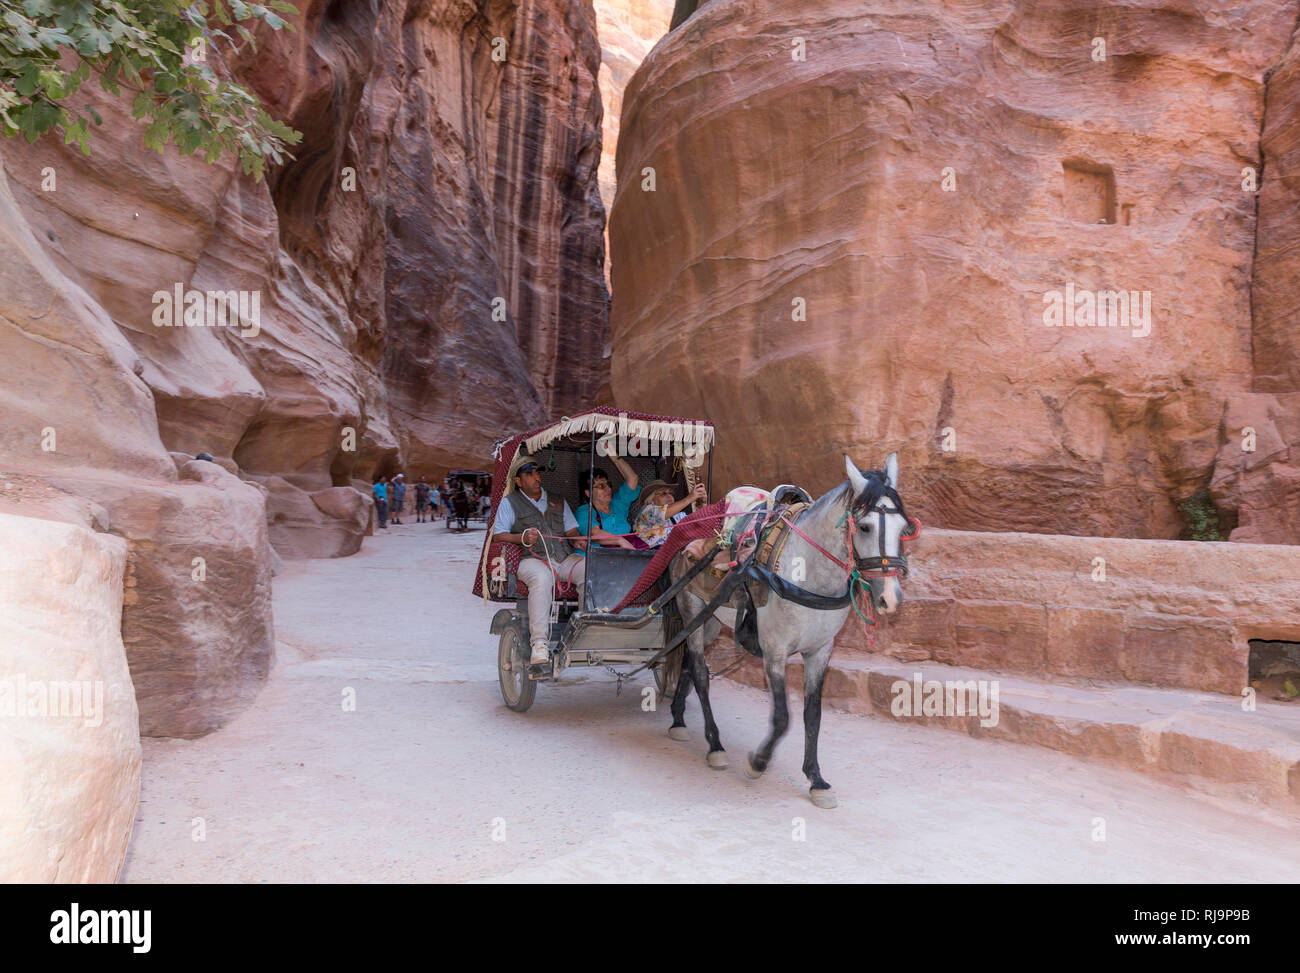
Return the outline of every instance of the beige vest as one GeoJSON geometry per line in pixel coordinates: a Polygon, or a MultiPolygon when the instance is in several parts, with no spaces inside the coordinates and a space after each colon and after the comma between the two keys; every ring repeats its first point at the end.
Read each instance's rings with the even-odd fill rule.
{"type": "Polygon", "coordinates": [[[535,554],[524,548],[524,556],[542,556],[543,552],[549,551],[550,555],[557,563],[563,561],[574,551],[568,541],[556,539],[565,535],[563,501],[555,501],[548,494],[545,514],[539,511],[520,490],[514,490],[506,496],[513,509],[515,517],[511,532],[522,534],[528,527],[536,528],[543,533],[549,535],[545,540],[545,547],[541,541],[534,544],[535,554]]]}

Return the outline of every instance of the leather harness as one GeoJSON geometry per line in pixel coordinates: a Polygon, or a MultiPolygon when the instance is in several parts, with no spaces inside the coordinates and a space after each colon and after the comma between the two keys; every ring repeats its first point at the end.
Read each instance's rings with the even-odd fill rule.
{"type": "MultiPolygon", "coordinates": [[[[794,522],[812,504],[802,502],[786,505],[773,504],[741,515],[733,532],[729,564],[723,569],[709,567],[708,572],[716,581],[715,594],[703,611],[692,620],[664,651],[674,647],[725,604],[739,588],[741,597],[735,632],[737,641],[753,656],[762,657],[757,634],[756,611],[767,603],[769,591],[802,606],[820,610],[836,610],[852,603],[855,580],[864,575],[907,576],[910,565],[901,550],[901,541],[914,539],[920,532],[920,522],[907,518],[911,529],[900,535],[900,553],[891,555],[885,548],[885,517],[891,513],[903,513],[900,497],[891,488],[878,498],[872,511],[878,515],[878,555],[859,557],[852,541],[857,517],[868,505],[862,497],[857,498],[845,515],[846,539],[852,564],[841,560],[811,539],[794,522]],[[780,558],[791,533],[795,533],[844,569],[848,576],[845,593],[829,596],[811,592],[780,576],[780,558]],[[759,538],[752,553],[742,562],[737,561],[738,547],[748,530],[747,520],[762,521],[754,530],[759,538]],[[881,509],[881,503],[887,499],[894,505],[889,509],[881,509]]],[[[705,559],[712,562],[715,552],[705,559]]]]}
{"type": "MultiPolygon", "coordinates": [[[[895,505],[892,510],[879,511],[879,555],[860,559],[852,542],[856,515],[868,505],[863,494],[851,504],[842,521],[847,521],[847,541],[852,564],[840,560],[799,530],[790,514],[797,518],[810,504],[775,505],[775,509],[750,511],[741,517],[765,516],[759,542],[743,563],[736,563],[735,538],[742,536],[744,531],[734,531],[729,569],[718,582],[712,598],[667,644],[626,678],[652,666],[684,642],[736,594],[737,587],[743,590],[735,631],[736,639],[745,650],[756,657],[762,658],[757,632],[756,607],[750,582],[756,582],[760,589],[775,591],[779,597],[816,610],[837,610],[853,603],[855,581],[861,584],[862,573],[890,576],[907,575],[909,568],[906,556],[901,553],[901,542],[919,537],[921,524],[913,518],[907,518],[910,530],[900,535],[900,554],[890,556],[884,546],[884,517],[890,513],[904,514],[901,501],[895,489],[886,488],[874,503],[888,498],[895,505]],[[766,549],[768,557],[778,561],[790,531],[797,533],[815,548],[847,571],[846,591],[841,595],[823,595],[808,591],[781,577],[770,566],[759,563],[758,552],[766,549]],[[764,544],[778,524],[783,524],[782,536],[764,544]]],[[[646,614],[657,614],[685,587],[708,570],[721,549],[716,546],[693,564],[681,578],[667,586],[648,608],[646,614]]]]}
{"type": "MultiPolygon", "coordinates": [[[[752,557],[752,563],[779,573],[781,556],[792,531],[788,521],[795,520],[811,503],[800,503],[777,506],[746,513],[742,517],[756,519],[758,514],[763,514],[763,523],[754,531],[758,539],[752,557]]],[[[712,590],[732,570],[730,563],[720,565],[711,565],[708,569],[708,575],[713,583],[705,585],[712,590]]],[[[741,524],[737,523],[736,537],[729,550],[729,562],[735,562],[743,549],[741,524]]],[[[767,602],[767,589],[763,588],[755,596],[755,602],[760,608],[767,602]]],[[[688,553],[688,559],[696,560],[688,553]]]]}

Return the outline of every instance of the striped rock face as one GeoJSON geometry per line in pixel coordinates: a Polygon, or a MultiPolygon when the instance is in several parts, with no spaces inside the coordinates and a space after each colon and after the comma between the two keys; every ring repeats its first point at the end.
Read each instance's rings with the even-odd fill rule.
{"type": "Polygon", "coordinates": [[[9,365],[0,403],[0,470],[99,504],[102,521],[128,542],[121,628],[146,735],[197,736],[225,723],[261,688],[274,646],[269,589],[275,544],[286,557],[353,554],[371,528],[370,479],[379,471],[437,480],[448,468],[480,466],[498,435],[586,405],[600,386],[608,300],[603,279],[603,212],[595,184],[600,152],[599,49],[591,0],[546,0],[528,5],[408,2],[373,4],[306,0],[291,32],[268,32],[226,67],[260,95],[269,112],[304,133],[291,161],[261,184],[239,174],[228,156],[215,162],[147,149],[126,99],[114,100],[93,84],[84,91],[104,120],[88,158],[52,140],[6,139],[0,149],[0,319],[0,357],[9,365]],[[206,318],[217,296],[258,321],[231,328],[206,318]]]}
{"type": "MultiPolygon", "coordinates": [[[[612,208],[616,189],[615,164],[623,91],[640,63],[659,40],[667,33],[673,10],[673,0],[596,0],[597,30],[601,48],[599,83],[603,110],[601,159],[598,173],[601,199],[607,213],[612,208]]],[[[606,281],[610,262],[606,258],[606,281]]]]}
{"type": "Polygon", "coordinates": [[[293,31],[269,32],[231,68],[276,116],[304,133],[293,160],[260,185],[237,175],[230,158],[211,165],[169,150],[161,157],[145,148],[129,107],[91,86],[86,93],[105,120],[89,159],[49,138],[33,145],[5,139],[4,160],[20,212],[62,276],[84,289],[121,336],[114,340],[154,399],[157,431],[168,449],[232,459],[246,475],[284,478],[300,495],[278,489],[288,519],[324,489],[366,484],[387,463],[436,475],[480,462],[496,436],[588,405],[600,387],[608,305],[603,275],[603,210],[595,182],[600,153],[599,46],[591,0],[551,0],[530,4],[329,3],[301,2],[293,31]],[[154,296],[235,293],[260,312],[259,329],[158,326],[154,296]],[[57,190],[43,186],[47,167],[57,175],[57,190]]]}

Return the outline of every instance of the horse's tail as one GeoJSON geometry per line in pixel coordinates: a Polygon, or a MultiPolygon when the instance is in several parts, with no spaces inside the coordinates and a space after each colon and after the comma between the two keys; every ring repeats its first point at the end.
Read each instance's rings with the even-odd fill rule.
{"type": "MultiPolygon", "coordinates": [[[[664,696],[670,698],[674,695],[681,673],[686,645],[684,641],[665,656],[661,663],[661,670],[663,677],[664,696]]],[[[664,643],[669,642],[681,632],[683,625],[681,614],[674,599],[664,606],[663,615],[664,643]]]]}

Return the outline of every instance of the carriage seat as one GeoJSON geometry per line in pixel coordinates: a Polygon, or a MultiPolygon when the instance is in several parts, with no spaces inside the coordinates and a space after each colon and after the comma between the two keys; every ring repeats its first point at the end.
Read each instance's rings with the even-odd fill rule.
{"type": "MultiPolygon", "coordinates": [[[[566,601],[577,601],[579,597],[578,587],[570,583],[556,580],[554,597],[559,600],[566,601]]],[[[516,576],[512,578],[517,598],[526,598],[528,594],[528,586],[516,576]]]]}
{"type": "MultiPolygon", "coordinates": [[[[499,580],[490,583],[496,597],[503,600],[510,600],[527,597],[528,587],[517,575],[517,569],[523,554],[522,546],[515,544],[504,544],[492,542],[490,546],[488,555],[489,577],[501,578],[504,568],[504,583],[499,580]],[[498,558],[504,559],[498,567],[498,558]]],[[[557,579],[556,583],[555,598],[565,601],[578,601],[579,591],[576,585],[557,579]]]]}
{"type": "MultiPolygon", "coordinates": [[[[558,600],[577,603],[586,610],[604,610],[620,601],[638,580],[655,554],[656,549],[631,550],[594,546],[586,557],[586,581],[581,591],[575,585],[557,580],[555,596],[558,600]]],[[[517,577],[517,568],[524,551],[518,546],[492,543],[489,550],[489,566],[499,556],[504,558],[505,582],[493,584],[490,589],[495,600],[513,600],[527,597],[528,587],[517,577]]],[[[659,589],[655,586],[635,599],[625,611],[636,612],[653,601],[659,589]]]]}
{"type": "MultiPolygon", "coordinates": [[[[588,554],[584,598],[586,610],[607,611],[620,602],[638,582],[656,554],[655,548],[632,550],[609,547],[594,546],[588,554]]],[[[637,612],[656,597],[659,589],[652,587],[631,603],[625,611],[637,612]]]]}

